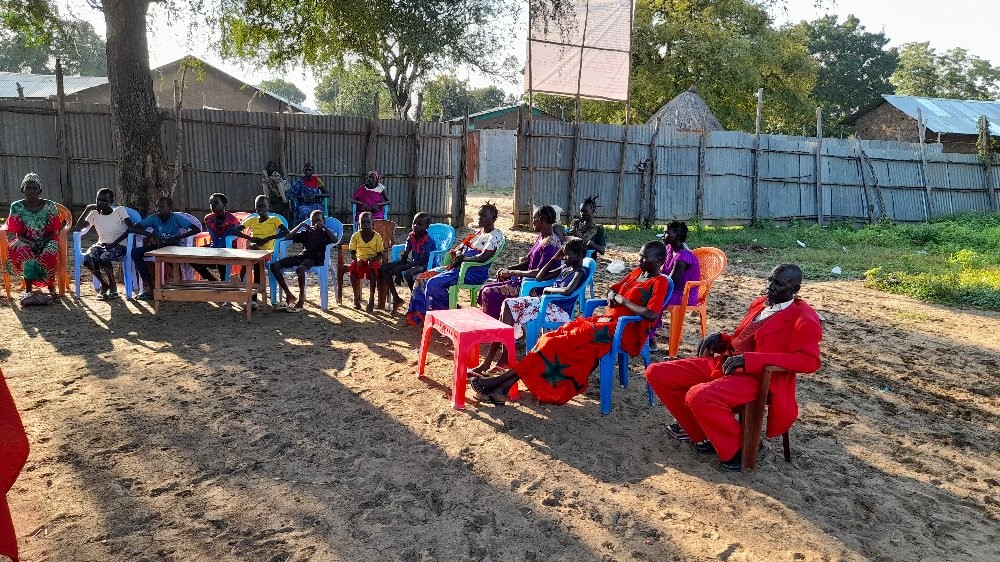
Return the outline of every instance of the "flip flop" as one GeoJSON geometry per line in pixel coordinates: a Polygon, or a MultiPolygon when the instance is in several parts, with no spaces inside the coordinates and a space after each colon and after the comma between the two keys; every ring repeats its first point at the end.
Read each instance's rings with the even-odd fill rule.
{"type": "Polygon", "coordinates": [[[667,426],[667,431],[670,436],[679,441],[684,442],[689,442],[690,438],[689,436],[678,423],[675,422],[667,426]]]}
{"type": "Polygon", "coordinates": [[[303,310],[304,309],[293,306],[289,307],[285,307],[285,311],[289,313],[299,313],[303,311],[303,310]]]}

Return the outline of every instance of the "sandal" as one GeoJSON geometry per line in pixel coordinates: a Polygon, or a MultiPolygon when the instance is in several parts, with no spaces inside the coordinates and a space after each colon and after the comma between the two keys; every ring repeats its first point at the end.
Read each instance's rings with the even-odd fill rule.
{"type": "Polygon", "coordinates": [[[96,300],[102,301],[106,300],[110,298],[108,293],[100,293],[96,296],[96,300]]]}
{"type": "Polygon", "coordinates": [[[299,313],[303,311],[303,309],[295,306],[285,307],[285,311],[289,313],[299,313]]]}
{"type": "Polygon", "coordinates": [[[105,296],[105,300],[109,300],[121,298],[118,292],[116,291],[111,291],[113,292],[108,292],[105,296]]]}
{"type": "Polygon", "coordinates": [[[679,441],[684,442],[690,442],[690,437],[679,424],[675,422],[667,426],[667,431],[670,436],[679,441]]]}

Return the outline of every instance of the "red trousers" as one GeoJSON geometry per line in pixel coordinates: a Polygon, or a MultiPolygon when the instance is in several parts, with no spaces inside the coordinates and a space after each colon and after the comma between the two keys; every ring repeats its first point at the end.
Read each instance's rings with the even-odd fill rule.
{"type": "Polygon", "coordinates": [[[721,370],[722,357],[712,358],[693,358],[653,364],[646,369],[645,376],[650,386],[694,443],[707,439],[712,442],[721,460],[728,461],[739,452],[742,444],[741,427],[734,414],[733,409],[755,399],[759,389],[759,380],[756,376],[739,373],[723,377],[721,370]]]}

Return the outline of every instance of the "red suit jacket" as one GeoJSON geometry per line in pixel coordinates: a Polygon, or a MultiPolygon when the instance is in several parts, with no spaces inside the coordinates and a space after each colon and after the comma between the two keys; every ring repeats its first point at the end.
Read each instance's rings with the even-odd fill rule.
{"type": "Polygon", "coordinates": [[[16,538],[5,494],[10,490],[26,461],[28,454],[28,441],[18,413],[3,376],[0,371],[0,554],[11,558],[14,562],[18,560],[16,538]]]}
{"type": "MultiPolygon", "coordinates": [[[[774,437],[787,431],[798,417],[798,408],[796,400],[796,373],[809,374],[820,368],[819,344],[822,337],[822,330],[818,316],[810,306],[799,298],[795,298],[790,306],[770,317],[753,335],[754,351],[743,353],[746,373],[761,376],[765,367],[772,365],[784,370],[772,373],[769,390],[770,398],[766,432],[768,437],[774,437]]],[[[715,362],[716,376],[721,376],[721,366],[726,357],[736,354],[730,343],[733,338],[741,334],[766,305],[766,297],[760,297],[751,304],[747,314],[732,335],[723,334],[723,341],[728,348],[715,362]]]]}

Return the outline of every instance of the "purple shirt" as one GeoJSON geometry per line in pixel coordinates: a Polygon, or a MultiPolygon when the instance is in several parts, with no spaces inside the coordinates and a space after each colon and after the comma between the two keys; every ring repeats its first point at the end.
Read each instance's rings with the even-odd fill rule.
{"type": "MultiPolygon", "coordinates": [[[[674,287],[672,294],[668,300],[667,305],[676,305],[681,303],[684,287],[687,282],[694,281],[700,281],[700,268],[697,257],[692,251],[684,247],[675,253],[670,245],[667,245],[667,254],[664,265],[661,272],[669,276],[673,270],[676,263],[682,261],[688,263],[689,267],[683,272],[681,283],[674,287]]],[[[692,287],[687,305],[692,306],[697,305],[698,301],[698,291],[699,287],[692,287]]]]}

